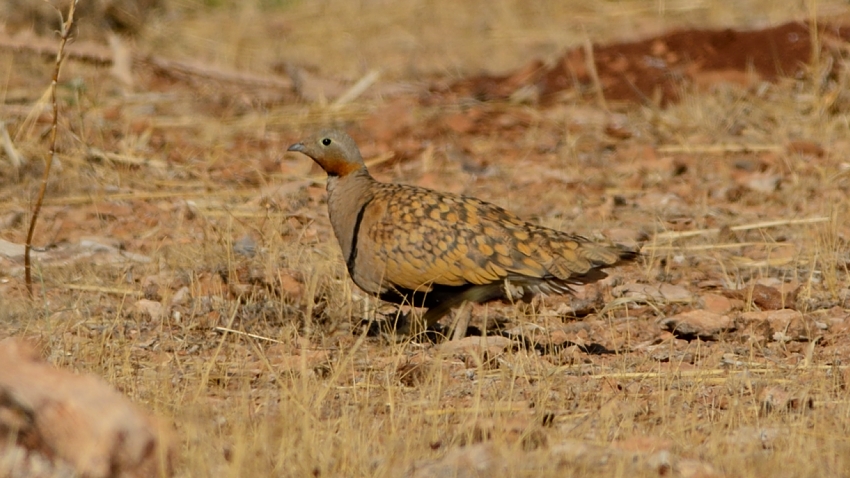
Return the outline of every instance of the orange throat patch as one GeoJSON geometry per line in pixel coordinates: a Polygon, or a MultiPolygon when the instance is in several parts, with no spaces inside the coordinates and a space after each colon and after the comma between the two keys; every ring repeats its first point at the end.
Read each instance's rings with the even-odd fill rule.
{"type": "Polygon", "coordinates": [[[353,163],[342,159],[334,158],[329,158],[319,163],[329,176],[333,176],[344,177],[363,168],[362,164],[353,163]]]}

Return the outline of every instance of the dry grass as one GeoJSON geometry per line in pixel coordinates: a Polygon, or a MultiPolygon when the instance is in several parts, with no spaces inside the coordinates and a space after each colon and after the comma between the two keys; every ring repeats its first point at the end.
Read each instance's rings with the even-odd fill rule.
{"type": "MultiPolygon", "coordinates": [[[[729,476],[845,476],[850,468],[847,316],[850,169],[847,112],[823,107],[847,79],[825,86],[809,78],[747,91],[727,87],[688,95],[682,103],[663,110],[614,106],[633,136],[616,144],[603,131],[612,117],[580,101],[543,110],[512,104],[486,105],[487,116],[524,119],[523,129],[458,137],[439,127],[459,106],[414,106],[412,127],[435,146],[376,169],[377,177],[461,191],[501,204],[546,225],[588,233],[613,228],[646,231],[651,238],[645,263],[619,272],[616,282],[677,283],[701,296],[709,280],[733,288],[761,278],[800,284],[798,302],[811,321],[829,326],[812,331],[808,341],[773,341],[746,329],[710,342],[680,340],[660,330],[655,319],[685,310],[681,304],[626,304],[565,324],[576,332],[561,349],[514,347],[497,354],[442,353],[437,346],[407,341],[395,344],[363,335],[355,324],[377,307],[349,281],[327,222],[321,183],[303,158],[284,156],[284,147],[318,122],[343,121],[361,136],[368,157],[380,157],[406,140],[367,140],[386,104],[382,99],[361,100],[335,111],[317,105],[261,100],[201,81],[191,85],[140,71],[136,92],[127,93],[101,69],[69,61],[61,88],[64,110],[59,139],[61,169],[54,174],[35,242],[65,246],[90,235],[150,258],[150,262],[118,261],[110,255],[46,262],[36,271],[38,299],[26,301],[19,268],[0,271],[0,334],[34,337],[55,365],[97,373],[139,403],[172,420],[182,439],[180,476],[396,476],[482,439],[505,461],[494,476],[652,476],[663,468],[619,453],[604,458],[569,458],[576,441],[644,453],[666,448],[676,457],[702,462],[729,476]],[[781,190],[765,194],[744,187],[748,162],[781,177],[781,190]],[[802,403],[788,410],[765,410],[761,392],[777,385],[802,403]],[[139,296],[167,304],[168,315],[152,318],[136,309],[139,296]],[[800,139],[823,146],[823,157],[794,153],[785,146],[800,139]],[[716,144],[753,146],[719,152],[703,148],[716,144]],[[245,238],[256,247],[254,255],[238,253],[245,238]],[[605,354],[588,353],[581,343],[602,345],[605,354]],[[661,234],[715,229],[712,234],[661,234]],[[807,224],[781,221],[827,217],[807,224]],[[771,228],[745,226],[778,220],[771,228]],[[92,155],[91,147],[117,156],[92,155]]],[[[670,27],[758,26],[806,16],[806,7],[755,0],[734,8],[723,2],[474,1],[460,6],[444,0],[409,2],[332,0],[271,5],[239,1],[211,7],[185,1],[152,23],[137,47],[167,57],[195,59],[228,68],[264,73],[287,61],[352,83],[377,67],[383,69],[382,82],[406,84],[518,67],[530,57],[552,58],[568,46],[641,36],[670,27]]],[[[0,170],[0,239],[21,243],[38,181],[37,166],[13,172],[5,163],[0,170]]],[[[25,55],[0,51],[0,97],[29,109],[41,96],[52,66],[25,55]]],[[[37,112],[28,120],[11,106],[0,106],[18,150],[36,163],[46,154],[46,124],[37,112]]],[[[482,313],[510,318],[509,324],[566,325],[552,313],[562,302],[555,300],[529,307],[487,307],[482,313]]],[[[847,14],[843,3],[822,1],[816,5],[825,15],[847,14]]]]}

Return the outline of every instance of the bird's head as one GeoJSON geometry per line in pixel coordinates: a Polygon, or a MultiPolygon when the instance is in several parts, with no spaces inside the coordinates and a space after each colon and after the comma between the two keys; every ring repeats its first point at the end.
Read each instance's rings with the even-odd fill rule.
{"type": "Polygon", "coordinates": [[[365,167],[361,154],[354,140],[342,130],[326,129],[314,134],[305,140],[292,145],[286,150],[303,153],[313,159],[330,176],[344,177],[365,167]]]}

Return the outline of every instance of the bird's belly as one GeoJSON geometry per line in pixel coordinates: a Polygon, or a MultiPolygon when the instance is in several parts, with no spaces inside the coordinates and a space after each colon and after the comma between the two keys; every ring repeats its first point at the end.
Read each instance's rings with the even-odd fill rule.
{"type": "Polygon", "coordinates": [[[376,244],[365,235],[361,235],[355,245],[353,254],[348,260],[347,266],[350,275],[355,284],[367,293],[380,295],[387,291],[389,287],[389,282],[387,276],[387,262],[385,256],[380,251],[376,244]]]}
{"type": "Polygon", "coordinates": [[[406,258],[399,254],[387,254],[385,245],[377,243],[365,235],[361,235],[357,244],[357,252],[353,261],[349,261],[349,272],[354,282],[362,289],[367,292],[380,295],[389,293],[389,297],[399,291],[405,291],[402,295],[408,296],[413,292],[417,295],[425,295],[431,292],[433,288],[448,284],[444,284],[440,274],[435,272],[423,259],[415,257],[406,258]]]}

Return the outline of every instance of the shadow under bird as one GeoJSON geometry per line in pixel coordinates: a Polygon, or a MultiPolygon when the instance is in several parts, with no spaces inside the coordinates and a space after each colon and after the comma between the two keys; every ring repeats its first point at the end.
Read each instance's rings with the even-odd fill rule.
{"type": "Polygon", "coordinates": [[[551,229],[527,222],[501,207],[473,198],[408,185],[378,182],[369,174],[355,141],[343,131],[331,129],[321,131],[291,146],[287,150],[303,153],[320,165],[328,175],[327,185],[329,218],[351,277],[360,288],[389,302],[428,308],[422,319],[425,327],[433,325],[453,308],[467,302],[481,303],[501,299],[527,299],[536,294],[567,294],[572,292],[571,286],[595,282],[607,276],[603,269],[636,259],[639,253],[624,246],[594,242],[580,236],[551,229]]]}

